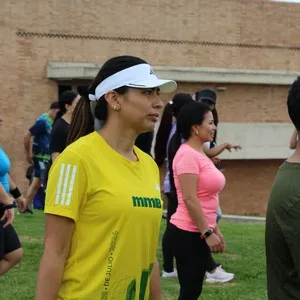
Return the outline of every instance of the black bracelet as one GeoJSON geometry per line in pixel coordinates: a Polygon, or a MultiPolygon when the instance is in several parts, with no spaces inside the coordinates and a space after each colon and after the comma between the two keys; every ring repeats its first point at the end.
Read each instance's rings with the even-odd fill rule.
{"type": "Polygon", "coordinates": [[[14,197],[12,198],[16,199],[18,198],[22,195],[19,189],[17,188],[19,187],[14,188],[16,189],[10,190],[10,194],[14,197]]]}
{"type": "Polygon", "coordinates": [[[18,207],[17,206],[15,202],[14,203],[6,205],[3,206],[4,211],[5,210],[14,208],[18,207]]]}
{"type": "Polygon", "coordinates": [[[208,238],[209,236],[213,234],[213,231],[210,229],[208,229],[205,233],[201,234],[201,238],[204,239],[208,238]]]}

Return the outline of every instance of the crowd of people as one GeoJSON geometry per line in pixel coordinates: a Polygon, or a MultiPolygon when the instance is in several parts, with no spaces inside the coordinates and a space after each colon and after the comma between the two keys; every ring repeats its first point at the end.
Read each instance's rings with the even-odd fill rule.
{"type": "MultiPolygon", "coordinates": [[[[32,165],[33,179],[24,197],[11,177],[10,162],[6,153],[0,147],[0,211],[1,215],[0,238],[0,276],[6,272],[22,259],[21,243],[12,225],[15,207],[22,213],[33,213],[33,199],[41,189],[45,194],[45,231],[44,250],[37,279],[36,300],[115,299],[162,299],[160,281],[177,276],[180,287],[179,300],[194,300],[200,297],[204,280],[208,283],[225,283],[234,279],[235,274],[227,272],[214,260],[213,253],[223,253],[226,248],[225,238],[217,224],[222,216],[218,195],[225,186],[225,176],[220,168],[218,155],[226,150],[241,150],[241,145],[229,143],[217,144],[218,113],[216,108],[217,95],[214,90],[206,88],[192,94],[177,93],[164,107],[161,119],[160,112],[164,106],[158,94],[176,92],[177,85],[175,81],[158,79],[150,65],[142,59],[131,56],[118,56],[108,60],[102,67],[85,94],[79,95],[72,91],[63,92],[57,101],[52,103],[47,113],[42,114],[24,135],[24,145],[27,161],[32,165]],[[162,198],[167,202],[166,227],[162,241],[163,263],[161,275],[156,255],[163,205],[162,198]],[[160,120],[160,124],[154,141],[155,124],[160,120]]],[[[293,235],[297,222],[290,217],[296,217],[298,201],[296,176],[298,171],[298,146],[296,142],[296,153],[282,166],[274,185],[267,216],[266,240],[268,275],[268,289],[271,299],[299,299],[299,274],[297,259],[298,244],[297,234],[293,235]],[[282,195],[292,189],[294,195],[285,206],[285,212],[282,216],[282,195]],[[291,298],[286,298],[284,279],[288,279],[291,298]],[[272,250],[279,240],[283,242],[282,247],[277,247],[277,252],[272,250]],[[291,225],[285,228],[287,218],[291,225]],[[278,256],[281,260],[278,266],[278,256]]],[[[294,88],[289,91],[288,107],[291,118],[298,132],[300,119],[294,88]]],[[[299,86],[299,79],[293,86],[299,86]]]]}

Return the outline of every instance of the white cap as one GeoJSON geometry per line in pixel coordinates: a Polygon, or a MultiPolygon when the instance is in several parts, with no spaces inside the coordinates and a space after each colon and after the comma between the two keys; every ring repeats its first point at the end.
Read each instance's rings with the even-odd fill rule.
{"type": "Polygon", "coordinates": [[[166,80],[158,79],[154,73],[150,65],[146,64],[140,64],[128,68],[114,74],[104,80],[96,87],[95,91],[95,95],[89,93],[89,99],[92,101],[96,101],[100,99],[104,95],[108,92],[124,86],[143,89],[159,87],[161,93],[170,93],[176,90],[177,86],[176,82],[172,80],[166,80]]]}

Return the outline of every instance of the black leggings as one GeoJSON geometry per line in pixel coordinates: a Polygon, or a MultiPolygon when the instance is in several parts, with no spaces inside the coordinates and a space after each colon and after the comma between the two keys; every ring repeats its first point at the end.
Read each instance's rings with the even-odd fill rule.
{"type": "Polygon", "coordinates": [[[172,241],[177,266],[179,283],[180,283],[180,294],[178,300],[197,300],[201,294],[205,273],[207,269],[210,255],[210,250],[205,241],[200,237],[200,233],[194,232],[189,232],[178,228],[172,224],[170,224],[169,231],[172,241]]]}
{"type": "MultiPolygon", "coordinates": [[[[170,221],[171,217],[176,211],[178,204],[178,202],[176,194],[171,192],[172,193],[166,193],[167,199],[168,199],[167,216],[167,224],[162,240],[163,265],[163,268],[165,272],[173,272],[174,270],[174,252],[172,242],[172,234],[170,234],[170,221]]],[[[211,253],[210,254],[210,255],[207,262],[207,271],[210,272],[216,269],[219,265],[220,264],[216,263],[211,253]]]]}
{"type": "Polygon", "coordinates": [[[174,270],[174,254],[170,233],[170,228],[169,230],[171,216],[174,214],[177,208],[178,203],[177,201],[177,197],[175,193],[166,193],[167,199],[168,199],[167,216],[167,224],[165,232],[163,236],[162,242],[163,262],[163,268],[165,272],[173,272],[174,270]]]}

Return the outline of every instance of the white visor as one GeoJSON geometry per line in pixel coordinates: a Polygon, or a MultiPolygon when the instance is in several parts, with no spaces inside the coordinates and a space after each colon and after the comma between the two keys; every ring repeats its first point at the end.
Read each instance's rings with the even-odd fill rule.
{"type": "Polygon", "coordinates": [[[89,93],[89,99],[92,101],[96,101],[100,99],[104,95],[108,92],[124,86],[143,89],[159,87],[161,93],[170,93],[175,91],[177,87],[176,81],[170,80],[166,80],[158,79],[154,73],[150,65],[146,64],[138,64],[140,65],[133,66],[116,73],[102,81],[95,89],[95,95],[89,93]]]}

